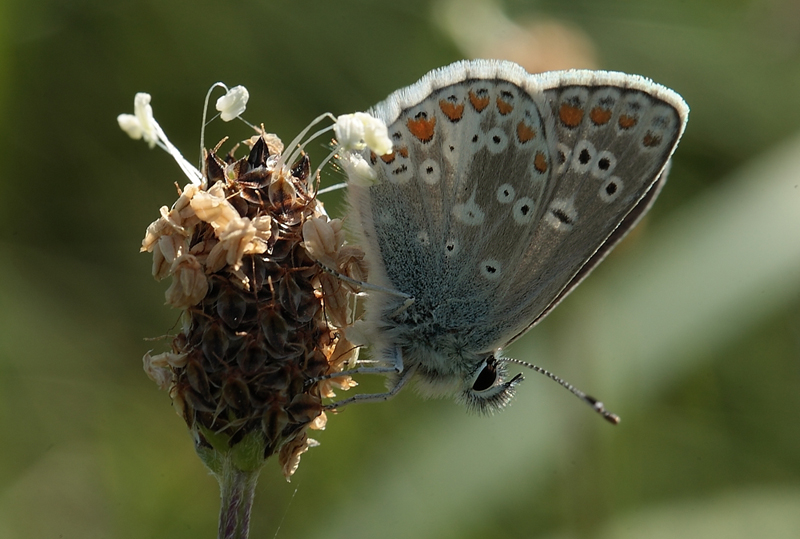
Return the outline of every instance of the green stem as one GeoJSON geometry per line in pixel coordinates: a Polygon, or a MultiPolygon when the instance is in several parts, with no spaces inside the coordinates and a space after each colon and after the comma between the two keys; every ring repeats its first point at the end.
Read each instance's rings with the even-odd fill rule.
{"type": "Polygon", "coordinates": [[[221,491],[221,502],[218,539],[247,539],[249,534],[250,516],[255,493],[255,489],[260,469],[253,471],[242,471],[233,463],[231,458],[225,458],[223,464],[221,473],[217,474],[221,491]]]}

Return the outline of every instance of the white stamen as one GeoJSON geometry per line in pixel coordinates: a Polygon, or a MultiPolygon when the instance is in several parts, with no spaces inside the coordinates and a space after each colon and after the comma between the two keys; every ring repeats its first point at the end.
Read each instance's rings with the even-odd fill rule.
{"type": "Polygon", "coordinates": [[[365,113],[359,112],[352,114],[346,114],[338,117],[334,126],[336,137],[342,149],[347,151],[362,150],[368,147],[378,155],[384,155],[392,152],[392,143],[388,136],[388,129],[384,122],[365,113]]]}
{"type": "Polygon", "coordinates": [[[223,96],[216,101],[216,108],[220,113],[220,117],[223,121],[228,122],[239,116],[245,111],[247,102],[249,98],[249,93],[244,86],[239,85],[232,88],[223,96]]]}
{"type": "Polygon", "coordinates": [[[377,177],[376,173],[365,159],[359,154],[349,152],[346,152],[340,157],[339,162],[347,176],[350,184],[361,187],[368,187],[374,184],[377,177]]]}
{"type": "Polygon", "coordinates": [[[118,123],[121,129],[133,139],[138,140],[142,138],[143,132],[141,124],[135,115],[127,114],[119,114],[117,118],[118,123]]]}
{"type": "MultiPolygon", "coordinates": [[[[303,147],[311,140],[305,142],[300,148],[294,149],[306,135],[310,129],[324,119],[329,118],[335,121],[335,117],[329,113],[323,113],[323,114],[314,119],[311,123],[298,134],[286,148],[286,151],[281,156],[275,167],[276,170],[280,170],[286,162],[294,162],[291,158],[295,156],[298,152],[302,151],[303,147]]],[[[331,128],[329,127],[316,133],[315,136],[327,131],[331,128]]]]}
{"type": "Polygon", "coordinates": [[[151,148],[157,145],[169,153],[177,163],[180,168],[193,184],[200,186],[203,182],[203,177],[199,170],[190,164],[170,141],[154,118],[152,108],[150,104],[151,96],[146,93],[137,93],[134,102],[134,115],[125,114],[119,115],[117,119],[121,129],[134,139],[144,139],[151,148]]]}
{"type": "Polygon", "coordinates": [[[138,140],[143,138],[148,144],[151,149],[158,143],[157,132],[157,124],[154,119],[152,109],[150,105],[151,95],[141,92],[136,94],[134,102],[134,115],[122,114],[117,117],[118,123],[121,129],[127,133],[133,139],[138,140]]]}

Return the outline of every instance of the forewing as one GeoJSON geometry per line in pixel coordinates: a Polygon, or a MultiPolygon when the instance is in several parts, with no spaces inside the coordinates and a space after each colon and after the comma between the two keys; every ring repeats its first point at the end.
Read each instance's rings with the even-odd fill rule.
{"type": "Polygon", "coordinates": [[[387,282],[381,283],[414,297],[416,309],[426,309],[445,328],[468,333],[475,325],[485,325],[498,290],[502,288],[500,267],[492,267],[490,263],[511,248],[527,243],[543,210],[536,202],[547,196],[551,168],[552,140],[548,140],[538,104],[517,85],[501,79],[470,78],[431,91],[422,101],[401,110],[397,119],[388,126],[396,150],[388,157],[369,156],[378,177],[376,184],[361,190],[351,188],[351,203],[358,210],[367,240],[382,262],[387,282]],[[497,212],[518,223],[515,227],[501,227],[497,212]],[[487,245],[498,239],[505,244],[487,251],[487,245]]]}
{"type": "Polygon", "coordinates": [[[543,201],[545,209],[542,219],[537,222],[532,240],[516,263],[519,270],[509,278],[509,289],[496,304],[495,315],[510,332],[496,338],[504,343],[513,340],[537,321],[570,291],[595,266],[638,220],[649,207],[666,175],[662,175],[684,129],[688,110],[682,99],[674,93],[639,77],[600,72],[566,72],[546,75],[544,83],[544,108],[553,117],[557,144],[553,185],[550,196],[543,201]]]}

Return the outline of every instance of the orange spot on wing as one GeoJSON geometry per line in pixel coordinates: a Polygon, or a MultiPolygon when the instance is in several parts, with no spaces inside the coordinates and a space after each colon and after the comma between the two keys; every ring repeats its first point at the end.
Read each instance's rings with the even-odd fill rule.
{"type": "Polygon", "coordinates": [[[455,104],[446,100],[439,101],[439,106],[441,110],[450,121],[454,122],[458,122],[462,118],[464,110],[464,104],[455,104]]]}
{"type": "Polygon", "coordinates": [[[468,95],[470,102],[475,110],[478,112],[480,112],[486,108],[489,103],[489,99],[488,95],[484,97],[479,97],[474,93],[471,90],[468,95]]]}
{"type": "Polygon", "coordinates": [[[598,106],[593,108],[590,112],[590,117],[593,123],[597,125],[604,125],[611,119],[612,113],[611,109],[606,109],[598,106]]]}
{"type": "Polygon", "coordinates": [[[540,151],[538,151],[535,156],[534,161],[534,167],[539,173],[543,173],[547,171],[548,167],[547,159],[544,154],[540,151]]]}
{"type": "Polygon", "coordinates": [[[396,157],[396,153],[394,151],[390,153],[380,156],[380,159],[384,161],[386,164],[390,164],[394,161],[396,157]]]}
{"type": "Polygon", "coordinates": [[[510,113],[514,108],[512,104],[505,101],[499,97],[496,99],[498,110],[501,115],[506,115],[510,113]]]}
{"type": "Polygon", "coordinates": [[[403,157],[404,158],[408,158],[408,151],[407,147],[404,146],[402,147],[397,148],[397,153],[403,157]]]}
{"type": "Polygon", "coordinates": [[[433,137],[435,130],[436,117],[429,119],[423,115],[415,119],[409,118],[407,122],[408,128],[412,135],[422,142],[429,142],[433,137]]]}
{"type": "Polygon", "coordinates": [[[635,117],[623,114],[619,119],[619,126],[623,129],[628,129],[636,125],[637,121],[635,117]]]}
{"type": "Polygon", "coordinates": [[[643,139],[643,145],[650,148],[658,146],[662,142],[662,137],[651,132],[648,132],[643,139]]]}
{"type": "Polygon", "coordinates": [[[577,127],[581,122],[584,114],[584,110],[577,106],[571,105],[568,103],[563,103],[559,110],[559,116],[561,121],[566,127],[571,128],[577,127]]]}
{"type": "Polygon", "coordinates": [[[517,137],[520,143],[524,143],[529,141],[536,137],[536,131],[533,129],[527,126],[524,122],[520,122],[517,126],[517,137]]]}

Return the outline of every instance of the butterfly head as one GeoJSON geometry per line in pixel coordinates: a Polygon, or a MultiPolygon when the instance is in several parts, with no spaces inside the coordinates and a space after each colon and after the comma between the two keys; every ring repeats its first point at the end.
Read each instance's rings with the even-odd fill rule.
{"type": "Polygon", "coordinates": [[[456,400],[463,403],[469,411],[489,415],[501,410],[512,400],[517,386],[523,379],[522,375],[518,374],[509,380],[505,363],[499,360],[492,354],[481,362],[474,371],[468,374],[464,379],[464,385],[460,393],[456,395],[456,400]]]}
{"type": "Polygon", "coordinates": [[[414,323],[400,323],[395,320],[394,328],[388,332],[395,342],[398,357],[406,370],[413,369],[416,390],[423,396],[436,398],[449,396],[466,407],[468,411],[485,415],[491,415],[502,410],[513,398],[516,388],[524,378],[519,373],[509,379],[507,365],[508,359],[502,356],[500,350],[475,352],[474,331],[467,335],[462,332],[443,331],[431,321],[420,321],[425,317],[418,312],[422,302],[416,302],[405,308],[404,312],[414,323]]]}

